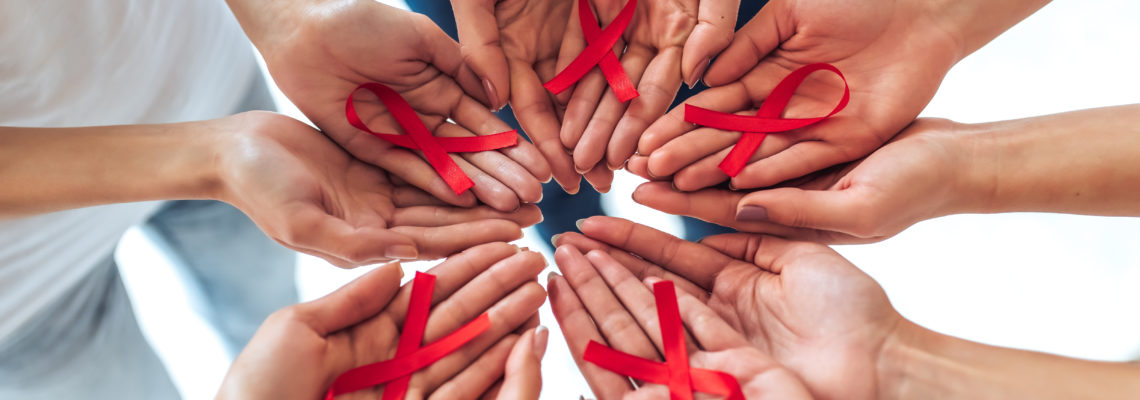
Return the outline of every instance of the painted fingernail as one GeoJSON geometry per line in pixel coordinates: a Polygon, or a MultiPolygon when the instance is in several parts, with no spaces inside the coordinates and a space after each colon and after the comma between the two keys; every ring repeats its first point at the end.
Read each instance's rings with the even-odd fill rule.
{"type": "Polygon", "coordinates": [[[390,247],[385,250],[385,258],[412,260],[418,258],[418,251],[414,246],[408,245],[396,245],[390,247]]]}
{"type": "Polygon", "coordinates": [[[765,207],[753,205],[746,205],[737,211],[736,218],[739,221],[768,221],[768,213],[765,207]]]}
{"type": "Polygon", "coordinates": [[[556,234],[551,236],[550,241],[553,247],[557,247],[558,246],[557,243],[558,239],[563,235],[561,234],[556,234]]]}
{"type": "Polygon", "coordinates": [[[533,341],[534,352],[538,359],[541,360],[545,353],[549,334],[549,330],[545,326],[541,325],[535,329],[535,333],[533,341]]]}
{"type": "Polygon", "coordinates": [[[580,230],[581,230],[583,224],[586,219],[584,218],[582,219],[578,219],[575,223],[576,227],[580,230]]]}
{"type": "Polygon", "coordinates": [[[687,83],[690,89],[693,89],[696,85],[701,79],[706,71],[710,63],[710,58],[706,57],[696,64],[696,66],[690,76],[690,82],[687,83]]]}
{"type": "Polygon", "coordinates": [[[489,111],[493,112],[497,111],[503,107],[497,105],[497,101],[498,97],[496,89],[489,79],[483,79],[483,84],[485,91],[486,95],[488,98],[490,106],[489,111]]]}

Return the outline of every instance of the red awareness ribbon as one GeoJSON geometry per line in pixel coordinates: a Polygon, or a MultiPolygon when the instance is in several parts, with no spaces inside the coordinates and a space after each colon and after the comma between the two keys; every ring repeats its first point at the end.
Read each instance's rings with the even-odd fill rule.
{"type": "Polygon", "coordinates": [[[450,157],[449,153],[488,151],[516,145],[518,138],[517,131],[513,130],[484,136],[460,137],[435,137],[426,127],[409,104],[394,90],[387,86],[379,83],[363,83],[350,92],[345,107],[347,120],[353,126],[397,146],[415,150],[421,150],[429,163],[458,196],[475,184],[471,180],[450,157]],[[376,95],[408,135],[403,135],[373,132],[359,117],[354,107],[354,94],[361,89],[369,90],[376,95]]]}
{"type": "Polygon", "coordinates": [[[386,385],[383,395],[384,400],[403,399],[406,393],[411,374],[432,364],[458,349],[491,327],[489,317],[486,312],[452,333],[426,346],[420,346],[428,317],[436,276],[417,272],[413,282],[408,310],[396,353],[393,359],[351,369],[337,377],[325,398],[331,400],[337,395],[353,392],[382,384],[386,385]]]}
{"type": "Polygon", "coordinates": [[[754,116],[745,116],[711,110],[688,104],[685,105],[685,121],[699,125],[725,130],[742,132],[741,137],[723,161],[719,164],[719,168],[731,177],[737,176],[762,144],[768,133],[783,132],[808,126],[833,116],[845,108],[849,101],[850,94],[845,77],[834,65],[822,63],[817,63],[804,66],[794,71],[782,80],[773,90],[760,106],[754,116]],[[838,75],[844,81],[844,93],[840,101],[830,113],[822,117],[797,119],[781,117],[792,96],[808,75],[818,70],[828,70],[838,75]]]}
{"type": "Polygon", "coordinates": [[[669,386],[671,400],[692,400],[694,391],[722,396],[730,400],[744,400],[742,392],[736,379],[731,375],[718,371],[690,367],[676,295],[673,283],[669,281],[662,281],[654,284],[654,292],[665,354],[665,362],[652,361],[618,351],[594,341],[589,342],[582,359],[608,370],[644,381],[669,386]]]}
{"type": "Polygon", "coordinates": [[[599,66],[610,86],[621,102],[625,102],[637,97],[639,94],[615,54],[613,48],[630,23],[636,10],[636,0],[629,0],[612,23],[603,30],[598,26],[598,22],[586,0],[578,0],[578,11],[581,28],[588,45],[565,69],[543,85],[548,90],[556,94],[563,92],[583,78],[595,65],[599,66]]]}

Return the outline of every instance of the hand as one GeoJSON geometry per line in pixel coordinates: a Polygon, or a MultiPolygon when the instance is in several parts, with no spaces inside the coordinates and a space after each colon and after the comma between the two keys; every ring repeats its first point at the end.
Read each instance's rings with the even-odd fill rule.
{"type": "MultiPolygon", "coordinates": [[[[660,0],[638,0],[635,16],[616,47],[622,65],[641,95],[626,103],[621,102],[609,87],[600,70],[595,68],[578,83],[569,94],[564,123],[560,135],[564,145],[573,150],[575,168],[583,173],[603,164],[610,170],[618,170],[635,151],[639,137],[652,122],[662,116],[672,102],[683,80],[693,86],[707,67],[710,59],[727,46],[733,34],[739,1],[691,0],[676,1],[660,0]]],[[[588,45],[583,35],[577,12],[572,12],[566,38],[563,42],[558,64],[560,71],[588,45]]],[[[601,0],[591,2],[600,22],[606,27],[629,0],[601,0]]],[[[568,99],[565,92],[561,98],[568,99]]]]}
{"type": "MultiPolygon", "coordinates": [[[[983,196],[972,196],[976,191],[968,170],[981,161],[972,156],[973,146],[962,126],[947,120],[921,119],[915,121],[896,138],[864,159],[851,164],[831,168],[775,188],[746,192],[711,188],[687,193],[673,190],[667,182],[644,183],[633,194],[634,201],[664,212],[690,216],[746,232],[771,234],[791,239],[833,243],[861,243],[878,241],[891,237],[917,222],[970,209],[982,209],[965,204],[981,202],[983,196]]],[[[630,170],[645,174],[645,162],[630,162],[630,170]]]]}
{"type": "Polygon", "coordinates": [[[549,162],[555,180],[570,194],[578,193],[581,177],[574,169],[570,156],[558,138],[563,108],[541,84],[556,75],[555,65],[573,2],[552,0],[452,0],[464,60],[482,78],[485,89],[497,109],[509,101],[522,128],[549,162]]]}
{"type": "MultiPolygon", "coordinates": [[[[852,91],[849,105],[837,115],[807,128],[769,135],[743,171],[729,181],[734,188],[767,187],[869,154],[911,122],[931,99],[948,69],[965,54],[959,39],[940,18],[950,19],[933,11],[933,3],[917,1],[846,2],[823,0],[772,0],[742,28],[706,74],[704,81],[714,87],[689,99],[686,103],[714,110],[752,115],[779,81],[799,67],[814,63],[832,63],[844,73],[852,91]]],[[[684,107],[677,107],[646,130],[639,143],[639,154],[648,156],[648,174],[671,179],[679,190],[692,191],[718,184],[729,178],[717,167],[738,139],[740,134],[696,126],[684,121],[684,107]]],[[[843,82],[835,75],[819,73],[809,76],[788,105],[785,118],[805,118],[825,115],[835,106],[842,93],[843,82]]]]}
{"type": "Polygon", "coordinates": [[[542,386],[541,371],[541,361],[546,349],[549,331],[543,325],[522,334],[515,343],[506,359],[503,379],[489,389],[480,396],[481,399],[530,400],[538,400],[542,386]]]}
{"type": "MultiPolygon", "coordinates": [[[[573,245],[561,245],[556,251],[556,261],[565,278],[553,276],[548,284],[552,307],[578,365],[596,395],[601,399],[653,399],[669,397],[667,387],[655,384],[641,385],[636,390],[626,378],[581,360],[588,342],[594,340],[635,356],[658,361],[662,360],[663,349],[653,292],[628,270],[605,252],[594,250],[584,255],[573,245]]],[[[805,399],[811,398],[801,381],[791,372],[756,347],[701,300],[682,290],[677,293],[682,322],[693,336],[686,339],[689,349],[691,366],[725,372],[736,377],[746,398],[805,399]]],[[[650,285],[658,278],[651,278],[645,282],[650,285]]]]}
{"type": "MultiPolygon", "coordinates": [[[[326,297],[280,310],[269,317],[236,360],[225,378],[217,398],[262,399],[322,399],[336,377],[351,368],[391,358],[396,349],[410,296],[410,285],[399,289],[400,265],[388,265],[371,272],[326,297]]],[[[486,311],[491,318],[491,328],[453,353],[412,375],[408,391],[409,397],[439,399],[468,398],[487,389],[499,379],[518,336],[510,333],[533,317],[545,299],[545,292],[534,280],[545,264],[541,255],[500,242],[470,248],[428,271],[437,276],[432,309],[426,325],[424,342],[429,343],[451,332],[486,311]]],[[[340,398],[377,398],[383,387],[346,394],[340,398]]],[[[528,332],[523,338],[535,336],[528,332]]]]}
{"type": "MultiPolygon", "coordinates": [[[[510,130],[509,126],[495,117],[484,104],[465,93],[478,93],[482,101],[483,89],[477,77],[463,64],[458,45],[424,16],[400,10],[369,0],[276,5],[280,20],[272,23],[243,22],[248,32],[264,26],[271,26],[276,34],[249,34],[265,57],[270,72],[284,93],[323,131],[359,159],[378,166],[453,205],[473,206],[476,198],[499,211],[515,210],[523,203],[533,203],[541,200],[541,182],[550,179],[550,166],[533,145],[521,139],[516,147],[451,156],[475,184],[472,194],[456,195],[417,153],[397,147],[349,125],[344,110],[348,94],[361,83],[378,82],[393,88],[418,112],[422,121],[435,135],[447,137],[483,135],[510,130]]],[[[362,119],[373,131],[395,133],[403,130],[370,92],[357,93],[357,109],[362,119]]]]}
{"type": "MultiPolygon", "coordinates": [[[[636,260],[623,268],[598,268],[599,273],[618,295],[625,309],[640,310],[647,307],[632,296],[634,283],[653,277],[676,281],[680,292],[703,293],[707,300],[696,295],[734,330],[744,335],[753,346],[793,371],[802,379],[814,397],[856,399],[876,397],[880,390],[876,370],[883,346],[900,325],[914,325],[898,315],[877,283],[829,248],[818,244],[790,242],[771,237],[739,234],[720,235],[707,238],[700,244],[689,242],[632,222],[608,217],[593,217],[584,221],[580,228],[584,234],[566,233],[558,237],[558,246],[574,246],[582,249],[633,253],[624,258],[636,260]]],[[[607,341],[620,326],[637,327],[615,318],[611,321],[599,321],[607,341]]],[[[551,285],[552,308],[559,310],[564,284],[551,285]]],[[[575,278],[567,271],[566,280],[601,285],[598,279],[575,278]]],[[[565,326],[568,314],[563,311],[559,322],[565,326]]],[[[590,294],[584,297],[593,301],[601,296],[590,294]]],[[[651,333],[656,329],[650,326],[641,329],[651,333]]],[[[590,308],[592,315],[606,314],[590,308]]],[[[584,294],[585,287],[574,289],[584,294]]],[[[649,350],[647,342],[640,346],[649,350]]]]}
{"type": "Polygon", "coordinates": [[[481,243],[515,240],[523,236],[520,227],[538,223],[542,216],[535,205],[527,205],[512,213],[497,211],[485,206],[466,208],[450,206],[415,188],[391,183],[384,171],[353,158],[319,132],[300,122],[281,115],[263,112],[251,112],[208,122],[205,129],[215,131],[220,142],[215,165],[223,183],[216,197],[239,208],[272,238],[292,249],[317,256],[343,268],[398,259],[427,259],[443,257],[481,243]]]}

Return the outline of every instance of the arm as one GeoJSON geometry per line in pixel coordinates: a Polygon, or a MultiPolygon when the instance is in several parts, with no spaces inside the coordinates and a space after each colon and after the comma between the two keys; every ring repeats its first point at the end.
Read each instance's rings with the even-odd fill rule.
{"type": "Polygon", "coordinates": [[[177,124],[113,126],[74,128],[30,128],[0,127],[0,182],[4,182],[5,190],[0,191],[0,219],[95,205],[165,199],[205,199],[219,197],[221,182],[217,168],[217,152],[213,150],[222,138],[212,120],[177,124]]]}
{"type": "Polygon", "coordinates": [[[884,345],[877,367],[880,392],[879,398],[923,398],[960,399],[1015,398],[1052,399],[1082,398],[1115,399],[1135,398],[1140,392],[1140,365],[1123,363],[1100,362],[1074,359],[1041,353],[996,347],[968,341],[930,331],[906,321],[884,345]]]}
{"type": "Polygon", "coordinates": [[[956,212],[989,212],[1035,211],[1099,215],[1140,215],[1140,156],[1140,104],[1078,111],[1033,118],[965,126],[963,138],[971,144],[973,156],[965,167],[965,173],[970,184],[969,196],[976,198],[979,202],[965,202],[964,208],[956,212]]]}

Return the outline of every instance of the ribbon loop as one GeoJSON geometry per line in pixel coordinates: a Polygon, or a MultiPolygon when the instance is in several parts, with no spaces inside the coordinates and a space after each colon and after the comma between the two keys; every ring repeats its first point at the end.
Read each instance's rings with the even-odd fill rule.
{"type": "Polygon", "coordinates": [[[594,341],[589,342],[582,358],[603,368],[620,374],[644,381],[669,386],[671,400],[692,400],[694,391],[719,395],[731,400],[744,400],[738,381],[732,376],[724,372],[690,367],[674,285],[669,281],[662,281],[654,284],[654,292],[665,354],[665,362],[651,361],[618,351],[594,341]]]}
{"type": "Polygon", "coordinates": [[[622,103],[637,97],[639,94],[615,54],[613,49],[630,23],[636,10],[636,0],[629,0],[612,23],[603,30],[599,24],[586,0],[578,0],[578,12],[580,25],[588,45],[565,69],[543,85],[546,89],[556,94],[561,93],[579,81],[596,65],[600,68],[611,88],[622,103]]]}
{"type": "Polygon", "coordinates": [[[404,399],[411,374],[432,364],[458,349],[490,328],[489,316],[485,313],[452,333],[424,347],[420,347],[430,309],[436,276],[417,272],[412,285],[412,291],[407,313],[396,353],[393,359],[366,365],[349,370],[337,377],[326,395],[325,400],[333,400],[336,395],[353,392],[379,385],[385,385],[383,400],[404,399]]]}
{"type": "Polygon", "coordinates": [[[359,85],[349,95],[345,107],[347,119],[350,125],[399,147],[422,151],[428,162],[458,196],[475,185],[448,154],[452,153],[488,151],[516,145],[518,138],[517,131],[513,130],[484,136],[462,137],[434,137],[409,104],[394,89],[379,83],[372,82],[359,85]],[[361,89],[374,93],[405,132],[406,135],[379,133],[370,130],[355,111],[354,94],[361,89]]]}
{"type": "Polygon", "coordinates": [[[724,160],[720,163],[719,168],[731,177],[737,176],[759,148],[768,133],[784,132],[805,127],[822,121],[836,114],[845,108],[850,98],[850,92],[846,79],[839,69],[830,64],[818,63],[804,66],[794,71],[782,80],[773,90],[760,106],[754,116],[745,116],[711,110],[688,104],[685,105],[685,121],[699,125],[723,130],[743,132],[741,137],[724,160]],[[844,92],[841,99],[831,112],[821,117],[796,119],[780,118],[796,90],[811,73],[820,70],[835,72],[844,82],[844,92]]]}

